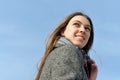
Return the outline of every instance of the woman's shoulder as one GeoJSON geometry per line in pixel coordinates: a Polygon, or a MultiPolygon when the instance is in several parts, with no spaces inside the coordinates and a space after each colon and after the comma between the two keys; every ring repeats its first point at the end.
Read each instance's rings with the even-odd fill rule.
{"type": "Polygon", "coordinates": [[[61,54],[59,55],[70,53],[68,54],[72,53],[70,54],[78,52],[77,51],[73,46],[69,45],[65,45],[63,46],[62,46],[54,48],[54,51],[53,49],[51,53],[54,54],[61,54]]]}
{"type": "Polygon", "coordinates": [[[83,56],[80,56],[80,52],[77,48],[77,47],[70,45],[63,45],[65,46],[58,47],[51,51],[51,52],[48,57],[49,57],[49,59],[55,60],[67,58],[66,59],[70,58],[73,59],[78,59],[83,56]]]}

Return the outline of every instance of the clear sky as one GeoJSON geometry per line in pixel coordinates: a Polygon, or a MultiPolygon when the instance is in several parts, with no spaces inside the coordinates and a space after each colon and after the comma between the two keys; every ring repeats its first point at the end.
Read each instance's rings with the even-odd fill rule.
{"type": "Polygon", "coordinates": [[[38,64],[44,53],[46,44],[46,40],[49,35],[51,32],[65,17],[73,12],[77,11],[81,11],[85,13],[89,16],[90,16],[92,20],[94,25],[95,35],[94,43],[92,48],[90,52],[91,57],[95,60],[97,64],[99,69],[99,73],[97,79],[98,80],[119,80],[120,70],[120,50],[119,52],[120,46],[120,4],[119,6],[120,1],[118,0],[0,0],[0,80],[34,80],[35,76],[36,76],[38,64]]]}

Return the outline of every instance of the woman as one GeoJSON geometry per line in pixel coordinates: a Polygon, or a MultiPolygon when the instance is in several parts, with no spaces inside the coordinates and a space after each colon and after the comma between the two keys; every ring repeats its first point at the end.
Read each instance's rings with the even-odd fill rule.
{"type": "Polygon", "coordinates": [[[66,18],[63,21],[53,32],[50,36],[48,40],[46,51],[42,59],[39,70],[37,75],[36,80],[96,80],[97,75],[98,71],[98,69],[94,61],[88,55],[88,53],[91,47],[92,47],[94,35],[93,26],[91,19],[86,15],[80,12],[76,12],[70,15],[66,18]]]}

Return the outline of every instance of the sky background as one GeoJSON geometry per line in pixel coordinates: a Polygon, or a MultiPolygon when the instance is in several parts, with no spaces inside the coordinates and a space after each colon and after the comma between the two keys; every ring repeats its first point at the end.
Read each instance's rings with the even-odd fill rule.
{"type": "Polygon", "coordinates": [[[0,0],[0,80],[34,80],[37,73],[38,64],[44,54],[46,43],[47,38],[49,35],[65,17],[73,12],[80,11],[81,11],[90,16],[93,22],[94,26],[95,37],[93,46],[90,52],[90,56],[95,60],[98,66],[99,70],[97,80],[119,80],[120,78],[120,50],[119,52],[120,46],[120,4],[119,6],[120,1],[118,0],[0,0]]]}

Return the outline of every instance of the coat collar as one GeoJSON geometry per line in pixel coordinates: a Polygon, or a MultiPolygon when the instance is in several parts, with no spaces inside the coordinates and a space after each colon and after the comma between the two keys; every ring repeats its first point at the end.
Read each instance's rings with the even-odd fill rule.
{"type": "Polygon", "coordinates": [[[57,47],[61,45],[63,46],[64,45],[73,45],[71,41],[68,39],[64,37],[61,37],[58,41],[56,45],[57,47]]]}
{"type": "Polygon", "coordinates": [[[60,37],[60,38],[55,46],[55,47],[59,47],[67,45],[69,45],[73,46],[81,51],[82,51],[82,53],[86,54],[86,52],[82,49],[77,46],[76,46],[68,39],[64,37],[60,37]]]}

